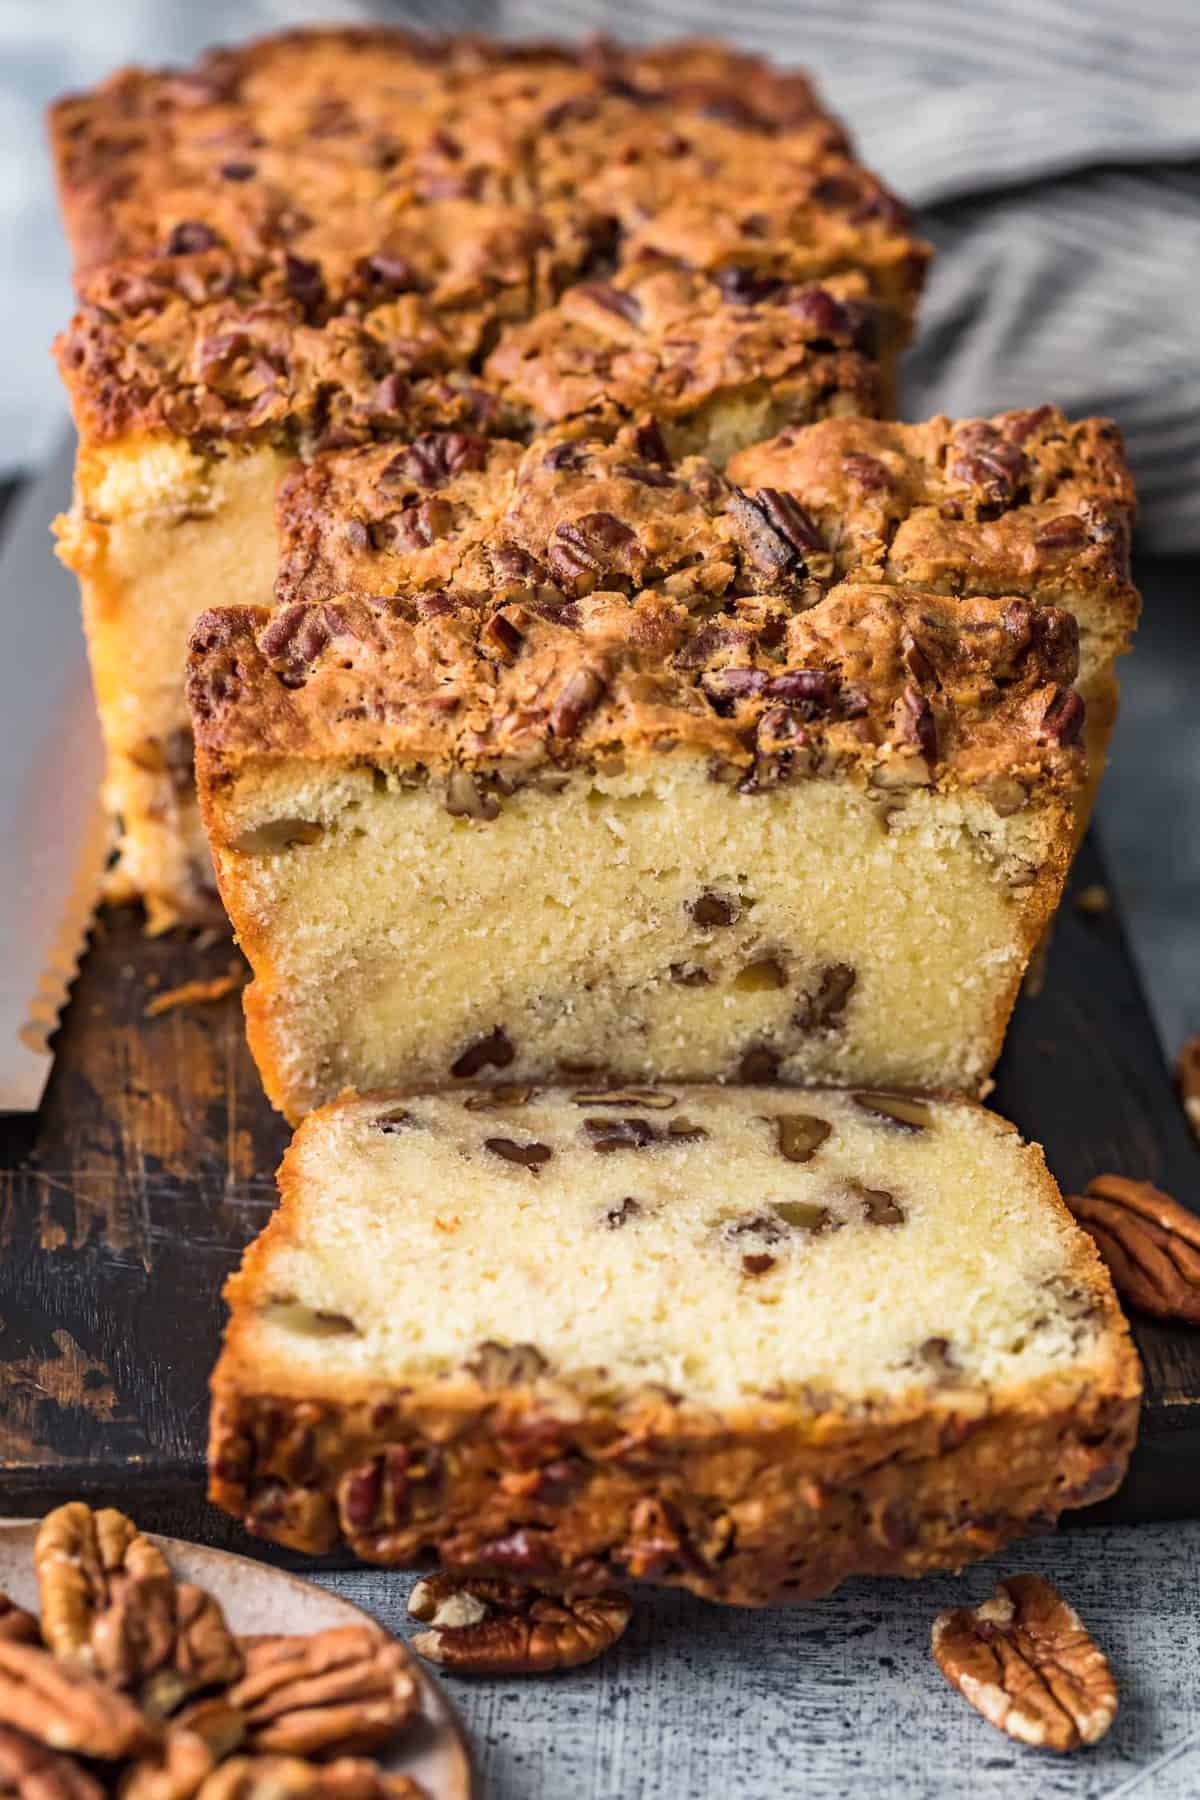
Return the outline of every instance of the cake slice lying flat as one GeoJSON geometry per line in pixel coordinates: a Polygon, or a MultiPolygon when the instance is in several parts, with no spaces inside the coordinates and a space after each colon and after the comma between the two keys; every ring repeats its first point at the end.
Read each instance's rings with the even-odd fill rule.
{"type": "Polygon", "coordinates": [[[714,618],[663,593],[592,593],[573,600],[543,587],[501,603],[439,594],[211,612],[197,626],[189,681],[203,806],[223,899],[255,975],[245,1000],[252,1048],[271,1099],[293,1119],[343,1090],[498,1074],[513,1080],[603,1068],[623,1078],[871,1081],[954,1091],[976,1090],[994,1063],[1025,964],[1061,893],[1084,772],[1073,619],[1014,600],[959,601],[915,590],[845,585],[798,612],[789,593],[737,599],[714,618]]]}
{"type": "Polygon", "coordinates": [[[435,1556],[451,1567],[582,1586],[624,1576],[679,1584],[714,1599],[748,1604],[820,1594],[851,1574],[953,1568],[1116,1488],[1134,1438],[1140,1385],[1137,1359],[1098,1253],[1068,1215],[1039,1153],[979,1106],[882,1094],[767,1088],[537,1089],[514,1085],[456,1093],[348,1096],[305,1121],[280,1169],[282,1205],[226,1290],[233,1313],[213,1383],[210,1495],[258,1534],[312,1553],[344,1542],[367,1561],[409,1566],[435,1556]]]}

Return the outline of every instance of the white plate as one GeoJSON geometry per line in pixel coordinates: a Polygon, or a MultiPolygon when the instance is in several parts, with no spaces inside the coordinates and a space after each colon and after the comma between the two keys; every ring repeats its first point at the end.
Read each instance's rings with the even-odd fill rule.
{"type": "MultiPolygon", "coordinates": [[[[232,1629],[241,1636],[266,1633],[302,1634],[361,1622],[369,1616],[349,1602],[294,1575],[230,1553],[148,1533],[163,1550],[177,1576],[207,1589],[216,1596],[232,1629]]],[[[381,1761],[389,1772],[408,1774],[423,1784],[433,1800],[478,1800],[481,1792],[458,1715],[432,1675],[412,1657],[409,1661],[421,1687],[422,1712],[398,1741],[395,1750],[381,1761]]],[[[32,1613],[39,1611],[37,1582],[32,1559],[37,1522],[0,1520],[0,1591],[32,1613]]]]}

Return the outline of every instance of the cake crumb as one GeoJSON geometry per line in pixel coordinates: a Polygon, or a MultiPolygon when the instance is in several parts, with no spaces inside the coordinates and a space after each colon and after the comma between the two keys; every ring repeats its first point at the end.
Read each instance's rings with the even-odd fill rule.
{"type": "Polygon", "coordinates": [[[144,1008],[144,1017],[153,1018],[179,1007],[205,1004],[218,1001],[241,986],[243,978],[240,973],[232,972],[206,981],[191,981],[158,994],[144,1008]]]}

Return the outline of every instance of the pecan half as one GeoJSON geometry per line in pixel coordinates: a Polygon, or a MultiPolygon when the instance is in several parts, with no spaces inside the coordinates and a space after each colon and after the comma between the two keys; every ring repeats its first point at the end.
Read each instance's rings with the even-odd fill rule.
{"type": "Polygon", "coordinates": [[[975,1609],[959,1608],[940,1613],[933,1624],[932,1651],[943,1674],[988,1721],[1021,1743],[1062,1752],[1097,1742],[1112,1725],[1118,1705],[1116,1684],[1106,1657],[1089,1635],[1078,1616],[1049,1583],[1037,1575],[1023,1575],[999,1583],[992,1597],[975,1609]]]}
{"type": "Polygon", "coordinates": [[[1065,1195],[1067,1207],[1093,1239],[1121,1296],[1155,1316],[1200,1323],[1200,1218],[1147,1182],[1106,1174],[1092,1179],[1085,1195],[1065,1195]]]}
{"type": "Polygon", "coordinates": [[[409,1603],[409,1614],[434,1627],[413,1637],[413,1646],[420,1654],[463,1675],[540,1674],[576,1666],[593,1661],[621,1637],[629,1622],[633,1607],[619,1590],[579,1595],[548,1595],[535,1588],[498,1579],[464,1578],[443,1572],[415,1584],[409,1603]]]}
{"type": "Polygon", "coordinates": [[[23,1800],[103,1800],[104,1788],[74,1760],[49,1749],[5,1725],[0,1724],[0,1793],[23,1800]]]}
{"type": "Polygon", "coordinates": [[[136,1760],[124,1771],[118,1786],[119,1800],[190,1800],[217,1765],[217,1758],[202,1737],[188,1730],[173,1729],[168,1731],[161,1745],[136,1760]]]}
{"type": "Polygon", "coordinates": [[[1187,1039],[1181,1048],[1176,1059],[1176,1077],[1181,1101],[1185,1114],[1196,1137],[1200,1141],[1200,1032],[1187,1039]]]}
{"type": "Polygon", "coordinates": [[[155,1734],[137,1707],[127,1698],[100,1682],[80,1667],[61,1663],[48,1651],[27,1644],[0,1640],[0,1720],[52,1750],[71,1752],[106,1761],[141,1753],[152,1744],[155,1734]]]}
{"type": "Polygon", "coordinates": [[[197,1800],[429,1800],[428,1790],[408,1776],[386,1774],[371,1762],[348,1756],[317,1766],[294,1756],[236,1756],[220,1766],[199,1788],[197,1800]]]}
{"type": "Polygon", "coordinates": [[[337,1627],[308,1637],[268,1637],[245,1641],[245,1675],[228,1690],[228,1703],[246,1715],[247,1745],[257,1751],[302,1756],[366,1750],[390,1741],[410,1720],[420,1705],[418,1686],[403,1648],[370,1626],[337,1627]]]}
{"type": "Polygon", "coordinates": [[[236,1679],[242,1668],[241,1654],[215,1599],[194,1585],[177,1583],[162,1552],[123,1515],[109,1508],[95,1513],[84,1502],[73,1502],[49,1513],[38,1531],[34,1554],[41,1598],[43,1638],[57,1656],[95,1671],[117,1688],[135,1692],[151,1717],[163,1719],[191,1693],[236,1679]]]}

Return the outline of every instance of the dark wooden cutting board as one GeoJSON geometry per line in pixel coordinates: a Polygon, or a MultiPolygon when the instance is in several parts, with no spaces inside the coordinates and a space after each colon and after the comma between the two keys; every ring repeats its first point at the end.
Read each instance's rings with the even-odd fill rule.
{"type": "MultiPolygon", "coordinates": [[[[143,1526],[248,1547],[239,1529],[206,1507],[202,1497],[207,1383],[221,1328],[220,1284],[272,1208],[275,1169],[288,1132],[263,1099],[243,1038],[239,995],[145,1017],[148,1002],[185,981],[219,978],[237,963],[228,940],[205,947],[175,936],[147,940],[134,910],[101,913],[58,1037],[55,1064],[38,1118],[0,1124],[0,1511],[32,1513],[75,1494],[132,1507],[143,1526]]],[[[1083,914],[1068,896],[1059,919],[1041,993],[1023,996],[1014,1019],[992,1103],[1045,1148],[1063,1188],[1078,1188],[1101,1170],[1146,1177],[1200,1206],[1200,1161],[1172,1092],[1117,913],[1083,914]]],[[[1147,1519],[1200,1513],[1200,1332],[1140,1320],[1135,1327],[1147,1375],[1147,1403],[1136,1462],[1120,1495],[1086,1517],[1147,1519]]],[[[1084,848],[1071,892],[1104,880],[1095,848],[1084,848]]]]}

